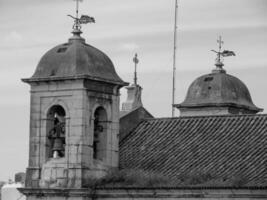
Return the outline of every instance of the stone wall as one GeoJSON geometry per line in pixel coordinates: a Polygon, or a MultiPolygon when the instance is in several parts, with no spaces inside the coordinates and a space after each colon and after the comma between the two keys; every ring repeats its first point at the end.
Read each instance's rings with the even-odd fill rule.
{"type": "MultiPolygon", "coordinates": [[[[253,199],[258,200],[262,200],[267,199],[267,188],[242,188],[238,189],[230,188],[173,188],[151,189],[125,188],[123,189],[100,189],[94,190],[84,189],[76,190],[72,189],[52,190],[43,190],[27,191],[32,194],[30,195],[27,200],[94,200],[147,200],[151,200],[155,199],[160,200],[202,200],[206,199],[211,200],[249,200],[253,199]]],[[[22,190],[27,193],[26,189],[22,190]]]]}
{"type": "Polygon", "coordinates": [[[51,187],[74,188],[80,188],[87,184],[87,179],[93,176],[99,177],[103,175],[108,167],[118,167],[118,147],[119,121],[119,90],[118,86],[109,84],[104,82],[96,82],[88,80],[81,80],[72,80],[32,83],[31,84],[31,100],[30,123],[30,141],[29,164],[27,170],[27,174],[26,187],[38,188],[39,187],[47,188],[51,187]],[[47,126],[51,120],[48,116],[50,108],[56,105],[62,107],[65,112],[65,157],[58,159],[51,158],[49,148],[48,134],[51,127],[47,126]],[[107,112],[106,131],[106,138],[102,149],[105,155],[102,160],[97,160],[93,159],[94,116],[94,112],[98,107],[102,107],[107,112]]]}

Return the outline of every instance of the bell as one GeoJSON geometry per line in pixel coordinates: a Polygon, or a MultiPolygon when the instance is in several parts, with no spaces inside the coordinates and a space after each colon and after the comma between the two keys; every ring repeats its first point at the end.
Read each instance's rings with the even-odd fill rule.
{"type": "Polygon", "coordinates": [[[52,150],[54,152],[58,152],[59,155],[62,155],[64,151],[64,147],[63,144],[62,139],[58,138],[55,138],[54,143],[52,150]]]}

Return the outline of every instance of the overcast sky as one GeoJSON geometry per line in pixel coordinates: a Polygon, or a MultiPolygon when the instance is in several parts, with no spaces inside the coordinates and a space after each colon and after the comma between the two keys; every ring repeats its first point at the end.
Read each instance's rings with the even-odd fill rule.
{"type": "MultiPolygon", "coordinates": [[[[71,35],[72,20],[66,14],[74,14],[75,2],[71,0],[0,0],[0,64],[0,111],[0,132],[1,136],[0,145],[0,180],[6,180],[13,177],[15,172],[24,171],[27,165],[28,155],[29,111],[29,86],[21,82],[20,79],[30,77],[33,73],[42,55],[47,51],[58,44],[65,43],[71,35]]],[[[266,76],[267,72],[267,0],[179,0],[177,70],[177,104],[184,99],[189,84],[200,75],[210,72],[214,66],[215,55],[209,50],[218,48],[216,41],[218,36],[222,35],[224,42],[224,48],[235,51],[238,56],[225,58],[225,70],[245,82],[250,90],[253,101],[259,107],[267,109],[267,97],[265,93],[267,82],[266,76]]],[[[174,0],[84,0],[80,7],[81,13],[95,17],[97,24],[90,24],[83,27],[83,36],[87,42],[105,52],[112,60],[119,75],[127,82],[132,82],[133,74],[133,67],[132,58],[137,51],[139,55],[138,80],[143,89],[143,104],[154,116],[161,117],[171,115],[171,82],[174,9],[174,0]]],[[[122,90],[122,102],[125,98],[125,90],[122,90]]]]}

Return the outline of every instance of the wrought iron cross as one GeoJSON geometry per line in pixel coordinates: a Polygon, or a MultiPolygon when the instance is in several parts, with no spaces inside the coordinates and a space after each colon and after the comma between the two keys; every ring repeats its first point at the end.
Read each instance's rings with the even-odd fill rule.
{"type": "Polygon", "coordinates": [[[218,58],[218,60],[219,64],[221,61],[221,52],[222,44],[224,44],[224,41],[222,41],[222,37],[220,35],[219,38],[217,41],[217,42],[219,45],[218,58]]]}
{"type": "Polygon", "coordinates": [[[217,41],[217,42],[219,45],[219,52],[221,52],[221,49],[223,43],[224,45],[224,41],[222,41],[222,37],[220,35],[219,38],[217,41]]]}
{"type": "Polygon", "coordinates": [[[217,54],[216,63],[217,64],[215,64],[217,68],[222,68],[224,64],[222,62],[223,57],[234,56],[235,56],[235,52],[234,51],[224,50],[223,51],[221,50],[222,46],[222,44],[224,44],[223,40],[222,42],[222,38],[220,35],[219,38],[217,41],[217,42],[219,45],[219,51],[211,50],[212,51],[216,53],[217,54]]]}
{"type": "Polygon", "coordinates": [[[223,66],[223,63],[221,61],[221,56],[222,52],[221,51],[222,45],[224,42],[223,43],[222,38],[220,35],[218,40],[217,38],[217,42],[219,45],[219,51],[211,50],[212,51],[216,53],[217,54],[216,63],[216,67],[218,65],[223,66]]]}

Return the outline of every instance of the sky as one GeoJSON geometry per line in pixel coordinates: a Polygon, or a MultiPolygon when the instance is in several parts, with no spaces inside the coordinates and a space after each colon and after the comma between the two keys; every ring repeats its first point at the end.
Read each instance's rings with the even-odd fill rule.
{"type": "MultiPolygon", "coordinates": [[[[0,145],[0,179],[5,181],[9,178],[13,178],[15,173],[26,169],[28,158],[30,86],[21,82],[20,78],[27,78],[32,75],[40,59],[48,50],[57,45],[65,42],[70,38],[73,21],[66,14],[75,14],[75,2],[71,0],[0,0],[0,89],[0,132],[1,136],[0,145]]],[[[248,87],[255,105],[267,110],[267,96],[265,92],[267,83],[267,0],[178,0],[178,19],[176,103],[182,102],[190,83],[199,76],[210,72],[214,67],[215,54],[209,50],[218,48],[216,41],[220,34],[224,41],[223,49],[231,50],[236,53],[236,57],[227,57],[224,62],[226,71],[242,80],[248,87]]],[[[113,62],[117,72],[124,81],[133,83],[133,74],[134,66],[132,59],[135,53],[139,55],[138,74],[138,82],[143,88],[143,104],[151,114],[157,117],[167,117],[171,115],[172,68],[173,48],[174,12],[175,0],[84,0],[80,5],[80,13],[95,17],[96,23],[83,26],[82,31],[87,43],[96,47],[107,54],[113,62]]],[[[125,100],[126,89],[121,89],[121,101],[125,100]]]]}

